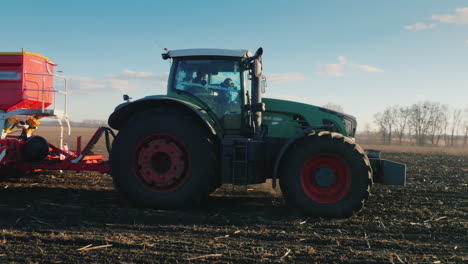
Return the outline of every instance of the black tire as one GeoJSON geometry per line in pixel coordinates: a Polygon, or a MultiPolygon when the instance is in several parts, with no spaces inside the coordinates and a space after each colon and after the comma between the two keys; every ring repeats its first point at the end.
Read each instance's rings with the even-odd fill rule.
{"type": "Polygon", "coordinates": [[[372,184],[372,171],[369,160],[362,149],[351,140],[338,133],[325,131],[317,134],[312,134],[300,139],[292,145],[285,154],[279,170],[280,186],[286,202],[307,216],[331,217],[348,217],[360,210],[369,196],[372,184]]]}
{"type": "Polygon", "coordinates": [[[199,205],[200,201],[208,195],[217,163],[214,142],[204,125],[189,113],[174,107],[163,107],[148,110],[134,115],[120,131],[114,141],[110,155],[110,171],[115,187],[132,203],[137,206],[164,209],[184,209],[199,205]]]}

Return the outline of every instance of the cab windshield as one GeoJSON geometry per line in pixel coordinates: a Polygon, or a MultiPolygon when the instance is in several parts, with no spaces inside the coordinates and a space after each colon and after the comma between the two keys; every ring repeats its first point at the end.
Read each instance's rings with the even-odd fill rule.
{"type": "Polygon", "coordinates": [[[206,60],[182,60],[178,61],[174,81],[174,89],[189,93],[206,103],[220,118],[228,113],[240,113],[241,109],[241,89],[240,66],[239,61],[218,59],[206,60]]]}

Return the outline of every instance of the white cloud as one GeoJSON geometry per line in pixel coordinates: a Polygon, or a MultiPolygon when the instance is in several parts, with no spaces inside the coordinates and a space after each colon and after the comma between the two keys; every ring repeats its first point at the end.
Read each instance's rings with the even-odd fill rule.
{"type": "Polygon", "coordinates": [[[70,85],[69,85],[71,93],[102,94],[106,94],[118,92],[121,93],[130,91],[135,89],[137,87],[126,80],[106,78],[103,79],[86,77],[76,76],[68,77],[70,85]]]}
{"type": "Polygon", "coordinates": [[[279,73],[271,74],[267,76],[267,79],[269,83],[278,83],[287,82],[304,80],[305,78],[304,74],[302,73],[296,72],[292,72],[290,73],[279,73]]]}
{"type": "Polygon", "coordinates": [[[448,14],[436,15],[432,15],[432,20],[435,20],[443,23],[461,25],[468,24],[468,7],[464,7],[466,8],[457,8],[456,10],[456,14],[454,15],[448,14]]]}
{"type": "Polygon", "coordinates": [[[466,41],[463,43],[468,44],[468,40],[464,40],[466,41]]]}
{"type": "Polygon", "coordinates": [[[430,29],[435,27],[437,25],[435,24],[427,24],[420,22],[410,25],[406,25],[404,28],[411,31],[418,31],[430,29]]]}
{"type": "Polygon", "coordinates": [[[129,80],[131,79],[136,80],[147,80],[166,81],[168,77],[168,72],[157,73],[149,72],[137,72],[130,70],[126,69],[116,74],[110,74],[106,76],[110,78],[129,80]]]}
{"type": "Polygon", "coordinates": [[[338,59],[339,63],[343,65],[344,64],[346,64],[351,63],[343,56],[339,56],[338,59]]]}
{"type": "Polygon", "coordinates": [[[350,72],[364,72],[373,73],[380,72],[378,73],[384,72],[384,70],[370,65],[355,64],[350,61],[344,56],[339,56],[338,59],[339,63],[337,65],[336,63],[322,64],[320,66],[320,72],[317,72],[317,74],[326,76],[335,77],[341,77],[349,75],[350,72]]]}
{"type": "Polygon", "coordinates": [[[383,72],[385,71],[381,69],[373,66],[367,65],[363,65],[351,64],[351,68],[352,66],[353,68],[363,72],[383,72]]]}
{"type": "Polygon", "coordinates": [[[167,86],[167,81],[168,73],[166,72],[161,73],[143,72],[137,72],[130,70],[124,70],[118,73],[106,75],[104,78],[94,78],[78,76],[74,76],[68,77],[70,84],[70,90],[72,93],[87,94],[96,94],[125,93],[136,90],[137,87],[142,88],[149,85],[140,84],[141,81],[151,81],[151,87],[156,88],[162,88],[167,86]]]}
{"type": "Polygon", "coordinates": [[[345,76],[343,64],[321,64],[320,67],[321,71],[316,74],[323,75],[333,77],[340,77],[345,76]]]}

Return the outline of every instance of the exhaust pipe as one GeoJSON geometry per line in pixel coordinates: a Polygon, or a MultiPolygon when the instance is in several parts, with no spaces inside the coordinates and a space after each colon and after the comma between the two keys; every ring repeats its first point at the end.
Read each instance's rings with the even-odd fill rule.
{"type": "Polygon", "coordinates": [[[256,134],[260,133],[261,129],[262,118],[262,114],[265,110],[265,106],[262,100],[262,90],[261,86],[262,76],[262,59],[263,49],[260,47],[252,58],[253,68],[252,80],[251,101],[251,110],[253,114],[252,116],[254,125],[254,133],[256,134]]]}

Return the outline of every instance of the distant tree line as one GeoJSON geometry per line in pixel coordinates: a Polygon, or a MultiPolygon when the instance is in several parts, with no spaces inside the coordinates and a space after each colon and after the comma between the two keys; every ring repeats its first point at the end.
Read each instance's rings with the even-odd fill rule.
{"type": "MultiPolygon", "coordinates": [[[[95,128],[103,126],[108,126],[107,121],[105,120],[97,120],[87,119],[80,122],[78,121],[70,121],[71,126],[74,127],[93,128],[95,128]]],[[[41,119],[40,121],[42,125],[47,126],[58,126],[58,122],[55,120],[51,120],[41,119]]]]}
{"type": "Polygon", "coordinates": [[[468,109],[451,108],[447,105],[436,102],[425,101],[408,106],[391,105],[387,107],[383,112],[379,112],[374,115],[374,122],[378,127],[378,133],[381,135],[382,143],[387,144],[392,144],[396,143],[400,144],[409,143],[413,143],[417,145],[438,145],[453,146],[460,145],[467,146],[468,142],[468,109]]]}

